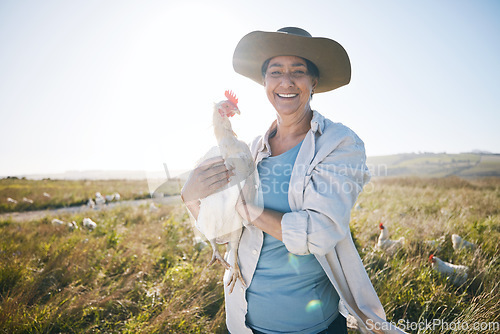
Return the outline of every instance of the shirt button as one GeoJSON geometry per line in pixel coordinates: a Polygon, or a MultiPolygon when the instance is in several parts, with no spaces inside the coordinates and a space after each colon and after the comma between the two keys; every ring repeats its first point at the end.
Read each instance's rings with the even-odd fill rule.
{"type": "Polygon", "coordinates": [[[244,288],[242,287],[240,287],[240,291],[243,293],[244,292],[244,288]]]}
{"type": "Polygon", "coordinates": [[[255,255],[257,255],[258,251],[255,249],[251,251],[253,252],[252,253],[255,255]]]}

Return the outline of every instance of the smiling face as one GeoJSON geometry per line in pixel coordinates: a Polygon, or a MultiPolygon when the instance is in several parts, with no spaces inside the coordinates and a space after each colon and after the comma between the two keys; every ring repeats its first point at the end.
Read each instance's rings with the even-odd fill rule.
{"type": "Polygon", "coordinates": [[[268,98],[277,111],[281,116],[290,115],[297,113],[305,113],[310,111],[309,103],[311,98],[311,93],[317,84],[318,80],[309,74],[305,59],[294,56],[278,56],[271,59],[265,73],[264,84],[268,98]]]}

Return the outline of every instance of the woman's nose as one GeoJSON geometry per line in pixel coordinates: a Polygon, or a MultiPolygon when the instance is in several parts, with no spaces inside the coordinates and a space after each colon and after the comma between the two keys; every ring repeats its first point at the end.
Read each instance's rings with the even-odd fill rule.
{"type": "Polygon", "coordinates": [[[285,87],[289,87],[294,85],[294,83],[292,77],[290,73],[284,73],[281,78],[281,86],[285,87]]]}

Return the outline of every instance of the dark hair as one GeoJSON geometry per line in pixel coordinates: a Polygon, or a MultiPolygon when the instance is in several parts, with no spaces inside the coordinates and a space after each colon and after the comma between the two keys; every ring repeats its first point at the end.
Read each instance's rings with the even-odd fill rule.
{"type": "MultiPolygon", "coordinates": [[[[300,57],[301,58],[306,62],[307,70],[309,75],[314,79],[319,79],[320,75],[319,71],[316,65],[308,59],[300,57]]],[[[263,64],[261,70],[262,73],[262,77],[264,80],[270,61],[273,58],[268,58],[263,64]]]]}

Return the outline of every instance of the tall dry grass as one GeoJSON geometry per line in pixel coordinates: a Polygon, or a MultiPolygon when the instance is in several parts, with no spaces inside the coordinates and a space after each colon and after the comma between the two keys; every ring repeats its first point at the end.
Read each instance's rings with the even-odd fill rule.
{"type": "MultiPolygon", "coordinates": [[[[391,179],[374,179],[358,200],[362,209],[353,210],[351,227],[367,270],[385,308],[389,320],[407,325],[407,321],[416,323],[435,320],[455,324],[466,322],[471,326],[475,323],[496,322],[497,327],[500,320],[500,270],[499,251],[500,229],[500,179],[466,180],[453,177],[436,179],[403,178],[391,179]],[[434,254],[443,260],[456,264],[470,266],[469,278],[463,286],[457,287],[431,269],[428,259],[430,254],[434,254]],[[406,237],[405,246],[395,254],[389,255],[374,249],[379,233],[378,225],[381,221],[389,228],[392,238],[406,237]],[[453,250],[451,234],[457,234],[479,246],[474,250],[453,250]],[[438,239],[443,236],[445,240],[440,246],[430,246],[425,241],[438,239]]],[[[440,329],[438,333],[470,333],[470,331],[440,329]]],[[[433,331],[411,330],[412,333],[432,333],[433,331]]],[[[481,333],[496,333],[496,330],[485,330],[481,333]]]]}
{"type": "MultiPolygon", "coordinates": [[[[87,214],[99,225],[91,232],[81,228],[72,232],[64,226],[54,226],[46,219],[22,223],[7,221],[0,222],[0,333],[225,333],[222,279],[223,270],[220,266],[206,267],[211,255],[211,249],[195,244],[191,223],[183,207],[161,206],[157,208],[142,207],[122,207],[105,211],[93,211],[87,214]]],[[[369,275],[391,321],[406,321],[416,323],[438,319],[442,321],[468,323],[499,322],[500,312],[499,292],[500,270],[498,242],[500,238],[500,180],[424,179],[374,179],[358,199],[361,209],[353,209],[351,227],[355,241],[369,275]],[[432,252],[445,261],[471,266],[469,278],[463,286],[457,288],[445,278],[432,271],[427,259],[432,252]],[[374,249],[379,232],[378,223],[383,221],[394,238],[405,237],[407,242],[404,247],[392,256],[374,249]],[[453,251],[450,237],[454,232],[477,244],[478,249],[453,251]],[[423,242],[444,236],[446,241],[438,249],[423,242]]],[[[452,330],[412,330],[407,328],[410,333],[446,333],[452,330]]],[[[76,220],[81,226],[82,216],[68,215],[59,217],[65,221],[76,220]]],[[[453,333],[471,333],[456,329],[453,333]]],[[[492,329],[480,333],[496,333],[492,329]]]]}
{"type": "MultiPolygon", "coordinates": [[[[211,254],[208,249],[201,249],[194,244],[191,225],[184,210],[179,207],[162,207],[152,210],[147,206],[132,208],[119,208],[113,211],[92,212],[90,218],[97,222],[97,229],[91,232],[81,228],[72,232],[65,226],[54,226],[47,220],[35,221],[21,224],[5,222],[1,224],[0,249],[0,333],[178,333],[213,333],[224,332],[223,293],[220,279],[222,268],[206,269],[211,254]]],[[[67,216],[60,219],[82,221],[82,216],[67,216]]]]}

